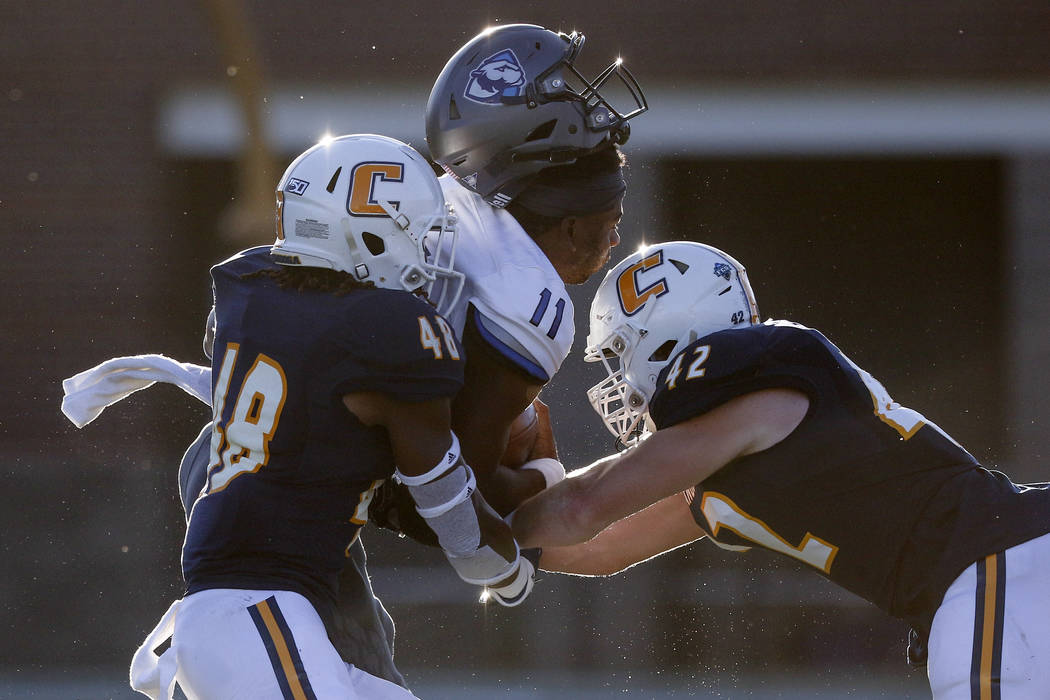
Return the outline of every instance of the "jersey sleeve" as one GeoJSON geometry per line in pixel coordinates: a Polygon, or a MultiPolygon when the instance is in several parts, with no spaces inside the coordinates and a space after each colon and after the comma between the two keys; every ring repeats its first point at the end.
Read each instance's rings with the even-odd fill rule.
{"type": "Polygon", "coordinates": [[[547,275],[539,268],[525,268],[509,264],[500,268],[500,274],[487,277],[478,286],[478,292],[470,300],[469,316],[474,328],[487,345],[537,381],[546,383],[554,376],[569,353],[574,337],[575,327],[573,304],[561,280],[547,275]]]}
{"type": "Polygon", "coordinates": [[[807,372],[800,371],[795,360],[800,347],[812,346],[814,341],[807,335],[810,331],[800,327],[763,325],[744,329],[730,329],[705,336],[683,350],[662,370],[657,380],[657,388],[650,406],[650,416],[659,428],[666,428],[707,412],[738,396],[769,388],[793,388],[803,391],[813,399],[818,392],[807,372]]]}
{"type": "Polygon", "coordinates": [[[421,401],[454,396],[462,386],[464,357],[461,346],[450,326],[430,305],[408,293],[389,290],[379,290],[351,307],[334,339],[345,357],[323,376],[331,391],[337,395],[363,391],[381,392],[403,401],[421,401]]]}

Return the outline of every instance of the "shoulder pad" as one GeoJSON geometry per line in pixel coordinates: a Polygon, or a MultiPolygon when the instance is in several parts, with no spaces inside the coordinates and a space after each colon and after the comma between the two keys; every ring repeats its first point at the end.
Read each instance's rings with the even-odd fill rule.
{"type": "Polygon", "coordinates": [[[406,292],[391,290],[369,290],[346,307],[344,321],[333,340],[348,352],[348,356],[335,370],[331,379],[344,394],[353,391],[379,391],[396,395],[407,400],[417,400],[454,394],[462,386],[464,357],[461,346],[449,323],[426,302],[406,292]]]}
{"type": "Polygon", "coordinates": [[[810,382],[794,366],[798,358],[796,350],[802,346],[812,346],[819,336],[817,332],[798,325],[764,324],[746,328],[723,330],[701,338],[673,358],[658,376],[656,390],[650,405],[650,415],[659,428],[666,427],[708,411],[737,396],[775,386],[791,386],[811,393],[810,382]]]}

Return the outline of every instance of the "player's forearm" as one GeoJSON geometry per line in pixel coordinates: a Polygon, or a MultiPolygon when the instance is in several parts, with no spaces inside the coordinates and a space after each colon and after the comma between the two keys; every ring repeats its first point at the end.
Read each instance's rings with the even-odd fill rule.
{"type": "Polygon", "coordinates": [[[543,475],[534,470],[519,470],[497,465],[484,479],[478,473],[477,478],[479,487],[489,503],[501,516],[505,516],[527,499],[539,493],[545,486],[543,475]]]}
{"type": "Polygon", "coordinates": [[[505,422],[493,419],[491,410],[482,409],[461,410],[453,423],[455,430],[461,441],[464,458],[471,467],[476,477],[478,486],[489,504],[503,517],[524,500],[542,488],[542,483],[536,484],[534,475],[514,473],[498,463],[506,445],[510,421],[505,422]]]}
{"type": "Polygon", "coordinates": [[[685,494],[679,493],[668,497],[624,519],[614,522],[588,541],[565,547],[544,547],[539,564],[540,568],[548,571],[595,576],[611,575],[670,550],[695,541],[704,534],[692,517],[685,494]]]}
{"type": "Polygon", "coordinates": [[[617,518],[609,515],[610,509],[603,503],[598,491],[602,476],[619,459],[620,455],[610,455],[572,473],[565,479],[526,501],[515,510],[512,525],[516,539],[524,547],[546,547],[574,545],[589,540],[617,518]]]}
{"type": "Polygon", "coordinates": [[[635,562],[625,561],[619,552],[609,550],[601,534],[600,534],[594,538],[579,544],[562,547],[549,547],[543,548],[538,567],[545,571],[586,576],[606,576],[616,574],[635,562]]]}
{"type": "Polygon", "coordinates": [[[585,495],[581,488],[581,480],[568,478],[522,503],[514,512],[512,526],[515,537],[522,547],[546,547],[571,545],[588,540],[600,530],[600,524],[587,516],[585,495]]]}

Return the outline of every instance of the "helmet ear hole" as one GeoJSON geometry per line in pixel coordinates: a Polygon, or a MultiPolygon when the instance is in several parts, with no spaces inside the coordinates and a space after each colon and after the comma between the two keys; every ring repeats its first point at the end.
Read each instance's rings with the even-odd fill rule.
{"type": "Polygon", "coordinates": [[[370,253],[374,256],[378,256],[384,253],[386,249],[383,239],[373,233],[367,232],[362,232],[362,239],[370,253]]]}
{"type": "Polygon", "coordinates": [[[557,120],[553,119],[541,124],[531,131],[525,138],[525,142],[529,142],[549,138],[553,132],[557,124],[557,120]]]}
{"type": "Polygon", "coordinates": [[[330,193],[333,193],[336,186],[342,170],[342,166],[339,166],[335,171],[332,176],[325,190],[330,193]]]}
{"type": "Polygon", "coordinates": [[[669,358],[672,351],[677,343],[677,339],[671,339],[666,341],[662,344],[652,353],[648,359],[649,362],[666,362],[669,358]]]}

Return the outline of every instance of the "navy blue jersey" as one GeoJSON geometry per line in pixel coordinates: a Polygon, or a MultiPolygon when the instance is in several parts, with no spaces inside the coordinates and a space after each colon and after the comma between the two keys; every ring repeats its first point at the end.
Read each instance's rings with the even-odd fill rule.
{"type": "Polygon", "coordinates": [[[803,391],[811,402],[806,416],[793,433],[772,448],[733,461],[697,486],[691,509],[697,522],[717,544],[733,549],[761,546],[807,563],[838,584],[926,632],[945,590],[954,578],[976,560],[1050,531],[1050,492],[1045,485],[1016,486],[1003,474],[982,468],[968,452],[922,415],[893,402],[881,384],[854,364],[818,331],[785,322],[768,322],[763,325],[714,333],[685,348],[660,374],[650,413],[658,428],[665,428],[702,414],[735,397],[764,388],[787,387],[803,391]]]}
{"type": "Polygon", "coordinates": [[[326,292],[283,290],[270,278],[242,276],[264,269],[277,269],[264,247],[248,250],[212,268],[217,325],[213,364],[213,413],[216,419],[204,492],[192,509],[182,556],[188,593],[213,588],[278,589],[305,594],[327,621],[334,606],[337,576],[364,521],[373,489],[395,469],[386,429],[362,425],[342,404],[342,395],[363,391],[381,392],[402,401],[419,401],[453,396],[462,385],[462,353],[447,323],[428,304],[407,292],[362,288],[341,296],[326,292]]]}

